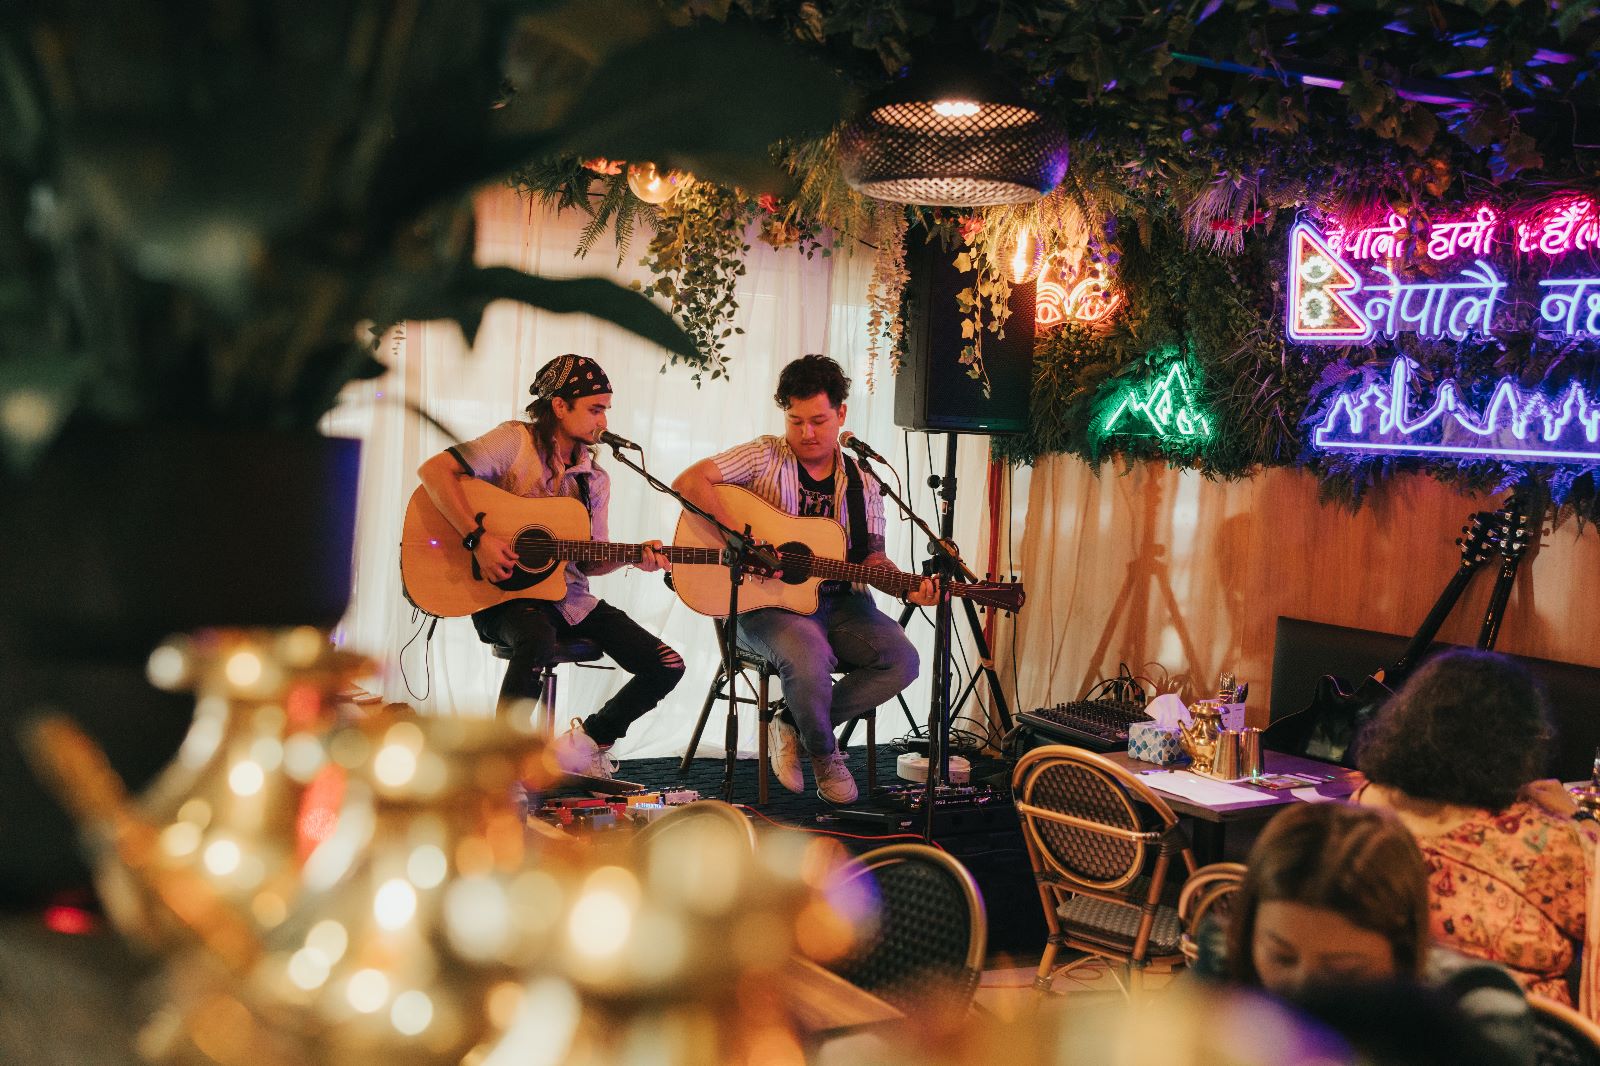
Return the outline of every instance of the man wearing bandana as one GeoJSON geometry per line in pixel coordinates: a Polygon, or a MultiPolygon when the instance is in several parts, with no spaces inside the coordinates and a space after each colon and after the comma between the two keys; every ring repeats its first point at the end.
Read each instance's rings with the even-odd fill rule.
{"type": "MultiPolygon", "coordinates": [[[[875,606],[867,589],[827,580],[820,586],[818,611],[808,616],[768,607],[740,613],[738,642],[774,664],[781,680],[785,709],[769,725],[769,753],[774,776],[791,792],[804,790],[801,751],[809,755],[819,797],[832,804],[852,803],[859,795],[832,730],[894,697],[917,677],[919,656],[902,629],[875,606]]],[[[764,436],[696,463],[677,478],[673,487],[733,529],[743,525],[723,508],[713,486],[723,483],[741,485],[788,515],[831,518],[845,529],[849,561],[876,567],[895,568],[884,551],[885,513],[876,477],[844,454],[839,444],[850,381],[837,362],[823,355],[805,355],[780,371],[774,400],[785,416],[785,435],[764,436]]],[[[926,578],[906,599],[923,606],[937,603],[938,591],[926,578]]]]}
{"type": "MultiPolygon", "coordinates": [[[[428,460],[418,471],[431,499],[462,536],[486,581],[509,577],[518,559],[510,542],[484,531],[460,487],[462,479],[479,478],[515,495],[534,498],[565,496],[580,500],[589,512],[592,539],[607,540],[610,476],[596,463],[592,448],[606,428],[613,388],[597,361],[568,353],[546,363],[530,387],[529,421],[508,420],[474,440],[452,447],[428,460]]],[[[509,600],[473,614],[474,626],[485,643],[510,645],[513,652],[498,698],[502,712],[514,701],[539,697],[541,672],[559,638],[582,638],[595,641],[631,678],[605,705],[556,739],[554,751],[564,770],[610,778],[617,767],[608,750],[633,722],[658,704],[679,682],[685,669],[680,655],[618,609],[592,595],[587,578],[619,569],[621,562],[568,562],[566,566],[566,595],[558,602],[524,599],[509,600]]],[[[668,565],[660,540],[647,541],[639,569],[653,572],[668,565]]]]}

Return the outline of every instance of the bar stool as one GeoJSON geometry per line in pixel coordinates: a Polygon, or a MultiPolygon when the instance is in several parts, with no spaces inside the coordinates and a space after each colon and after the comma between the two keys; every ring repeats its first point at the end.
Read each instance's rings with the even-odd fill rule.
{"type": "MultiPolygon", "coordinates": [[[[686,773],[700,742],[714,704],[729,697],[729,688],[734,690],[728,713],[736,716],[739,706],[753,705],[757,708],[758,728],[758,803],[765,805],[769,800],[769,747],[768,724],[785,705],[782,695],[771,699],[769,684],[778,674],[777,667],[756,653],[741,647],[735,647],[735,665],[738,676],[730,685],[726,675],[726,630],[722,620],[713,621],[719,651],[718,668],[709,688],[687,749],[680,763],[679,772],[686,773]],[[737,685],[741,680],[754,696],[740,695],[737,685]]],[[[871,794],[876,788],[876,707],[861,716],[867,722],[867,794],[871,794]]],[[[847,724],[844,740],[848,740],[853,721],[847,724]]],[[[841,664],[836,673],[847,673],[848,665],[841,664]]]]}
{"type": "MultiPolygon", "coordinates": [[[[545,736],[554,735],[557,718],[557,681],[556,668],[563,663],[589,664],[603,657],[603,650],[595,641],[582,638],[569,638],[557,641],[549,659],[541,668],[541,688],[533,716],[534,727],[545,736]]],[[[513,646],[503,643],[492,644],[493,657],[509,661],[514,655],[513,646]]],[[[610,667],[589,667],[596,669],[610,669],[610,667]]]]}

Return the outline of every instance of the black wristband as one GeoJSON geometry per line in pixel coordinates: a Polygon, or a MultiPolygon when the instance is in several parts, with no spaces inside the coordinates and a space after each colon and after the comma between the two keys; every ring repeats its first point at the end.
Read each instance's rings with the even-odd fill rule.
{"type": "Polygon", "coordinates": [[[475,517],[476,526],[463,537],[462,546],[466,551],[474,552],[485,530],[483,522],[487,512],[480,512],[475,517]]]}

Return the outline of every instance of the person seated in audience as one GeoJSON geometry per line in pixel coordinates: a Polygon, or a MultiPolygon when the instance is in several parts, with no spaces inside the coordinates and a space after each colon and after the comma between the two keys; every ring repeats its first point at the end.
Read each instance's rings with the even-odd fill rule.
{"type": "Polygon", "coordinates": [[[1439,1041],[1466,1033],[1474,1044],[1490,1051],[1474,1061],[1527,1064],[1533,1062],[1534,1040],[1531,1013],[1517,982],[1503,969],[1430,944],[1427,929],[1427,878],[1421,853],[1408,831],[1388,812],[1333,803],[1293,805],[1271,821],[1249,853],[1245,877],[1232,902],[1223,971],[1238,984],[1261,988],[1285,998],[1323,1004],[1343,991],[1373,986],[1430,989],[1443,1015],[1466,1020],[1457,1033],[1438,1033],[1439,1041]]]}
{"type": "Polygon", "coordinates": [[[1566,978],[1585,939],[1592,862],[1597,838],[1594,822],[1575,822],[1576,806],[1557,781],[1535,781],[1544,768],[1552,732],[1543,698],[1528,671],[1505,655],[1456,649],[1428,660],[1379,711],[1362,736],[1356,763],[1368,781],[1352,798],[1362,806],[1390,809],[1417,840],[1427,863],[1429,928],[1435,940],[1464,954],[1505,965],[1526,990],[1569,1005],[1575,1000],[1566,978]]]}

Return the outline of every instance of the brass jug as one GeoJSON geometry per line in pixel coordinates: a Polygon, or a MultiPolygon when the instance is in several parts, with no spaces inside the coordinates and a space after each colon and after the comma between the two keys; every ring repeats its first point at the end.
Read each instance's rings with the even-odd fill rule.
{"type": "Polygon", "coordinates": [[[1180,724],[1180,745],[1192,760],[1190,769],[1197,773],[1211,773],[1219,737],[1223,728],[1221,700],[1198,700],[1188,709],[1192,720],[1190,724],[1180,724]]]}

